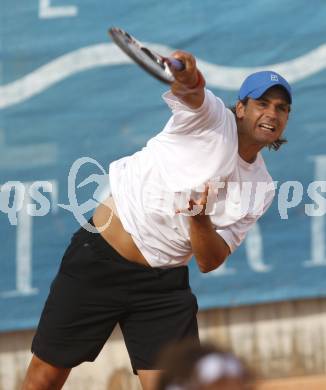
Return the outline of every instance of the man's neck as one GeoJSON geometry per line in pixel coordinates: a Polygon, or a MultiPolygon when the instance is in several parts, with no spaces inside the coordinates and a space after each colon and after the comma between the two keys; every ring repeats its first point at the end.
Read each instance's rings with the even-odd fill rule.
{"type": "Polygon", "coordinates": [[[263,148],[263,146],[246,142],[246,139],[239,134],[238,135],[238,153],[242,159],[249,163],[253,163],[256,160],[258,152],[263,148]]]}

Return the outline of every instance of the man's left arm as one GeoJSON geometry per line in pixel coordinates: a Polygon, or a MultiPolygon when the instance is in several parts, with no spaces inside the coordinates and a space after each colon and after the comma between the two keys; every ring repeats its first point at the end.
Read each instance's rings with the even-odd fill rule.
{"type": "Polygon", "coordinates": [[[189,216],[189,233],[192,250],[199,268],[201,272],[206,273],[218,268],[224,261],[231,252],[229,247],[225,240],[217,233],[209,215],[206,215],[206,209],[209,192],[209,184],[206,184],[204,190],[201,195],[199,200],[190,199],[187,210],[178,210],[177,213],[186,212],[189,216]]]}
{"type": "Polygon", "coordinates": [[[204,273],[209,272],[219,267],[229,255],[232,252],[239,246],[244,239],[248,231],[267,210],[271,204],[274,196],[275,191],[269,191],[265,196],[263,208],[260,212],[255,215],[248,215],[241,219],[225,230],[217,231],[209,216],[205,213],[209,190],[209,186],[207,184],[203,193],[198,201],[190,199],[189,204],[188,211],[197,211],[196,215],[189,216],[189,230],[190,240],[193,252],[200,270],[204,273]]]}
{"type": "MultiPolygon", "coordinates": [[[[217,268],[223,263],[227,256],[234,252],[242,243],[251,227],[256,223],[263,213],[256,215],[247,215],[226,228],[217,230],[209,215],[205,215],[205,205],[201,212],[194,216],[193,215],[189,217],[189,232],[192,248],[201,272],[209,272],[217,268]]],[[[204,203],[197,203],[190,199],[188,211],[193,209],[193,204],[199,205],[204,203]]],[[[270,203],[270,202],[264,207],[264,212],[266,211],[270,203]]]]}
{"type": "Polygon", "coordinates": [[[203,215],[199,214],[199,215],[189,217],[189,222],[190,228],[189,230],[191,246],[199,268],[201,272],[206,273],[218,268],[224,261],[230,253],[230,249],[224,240],[216,231],[208,215],[203,215]]]}

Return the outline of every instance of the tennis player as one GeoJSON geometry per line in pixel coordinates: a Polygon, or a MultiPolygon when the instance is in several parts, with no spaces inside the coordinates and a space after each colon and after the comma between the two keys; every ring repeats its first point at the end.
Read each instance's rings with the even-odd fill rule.
{"type": "Polygon", "coordinates": [[[90,222],[101,234],[90,233],[85,226],[75,233],[64,255],[58,274],[52,284],[32,345],[33,356],[23,386],[24,390],[61,389],[72,368],[86,361],[93,361],[98,355],[116,324],[120,325],[134,372],[138,374],[144,390],[152,389],[160,369],[154,363],[161,348],[168,343],[191,337],[198,340],[197,314],[197,301],[189,286],[187,265],[193,254],[201,272],[208,272],[217,269],[242,242],[250,228],[271,204],[275,192],[260,150],[265,147],[278,149],[283,142],[282,135],[287,123],[292,99],[290,86],[285,79],[275,72],[267,71],[252,74],[242,84],[236,105],[233,110],[226,108],[223,102],[205,87],[204,77],[197,68],[195,58],[189,53],[178,51],[173,56],[185,63],[185,71],[173,71],[176,80],[163,98],[173,113],[162,131],[150,140],[142,150],[112,163],[109,172],[112,196],[97,208],[90,222]],[[251,182],[252,191],[243,192],[251,182]]]}

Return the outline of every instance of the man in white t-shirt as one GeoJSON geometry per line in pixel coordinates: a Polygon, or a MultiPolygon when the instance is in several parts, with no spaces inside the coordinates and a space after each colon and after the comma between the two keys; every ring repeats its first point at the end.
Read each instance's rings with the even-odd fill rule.
{"type": "Polygon", "coordinates": [[[276,149],[284,142],[281,137],[287,123],[292,101],[291,88],[284,78],[272,71],[254,73],[246,79],[240,89],[238,101],[233,111],[225,107],[222,101],[205,88],[205,81],[192,56],[184,52],[177,52],[173,55],[185,63],[185,71],[173,71],[176,80],[164,97],[173,114],[163,130],[149,141],[141,151],[110,164],[110,180],[112,196],[97,208],[90,223],[76,232],[63,258],[59,272],[52,285],[32,346],[33,357],[22,389],[61,389],[73,366],[95,359],[117,323],[121,328],[134,372],[138,374],[144,390],[151,390],[160,368],[155,363],[158,352],[167,343],[189,337],[198,340],[197,303],[189,285],[187,264],[193,254],[201,271],[208,272],[217,268],[240,245],[249,229],[271,204],[274,194],[273,183],[259,150],[267,146],[276,149]],[[88,230],[91,224],[101,234],[93,234],[88,230]]]}

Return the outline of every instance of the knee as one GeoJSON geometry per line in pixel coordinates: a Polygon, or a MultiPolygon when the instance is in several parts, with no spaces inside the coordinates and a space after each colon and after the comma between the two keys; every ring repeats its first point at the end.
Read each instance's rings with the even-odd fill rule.
{"type": "Polygon", "coordinates": [[[22,390],[57,390],[61,389],[67,378],[70,372],[70,369],[64,368],[59,368],[51,365],[34,356],[32,359],[22,386],[22,390]]]}
{"type": "Polygon", "coordinates": [[[33,373],[32,375],[28,375],[23,383],[22,390],[56,390],[61,389],[61,388],[55,379],[55,378],[51,377],[47,375],[46,376],[44,372],[41,372],[37,373],[33,373]]]}

